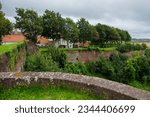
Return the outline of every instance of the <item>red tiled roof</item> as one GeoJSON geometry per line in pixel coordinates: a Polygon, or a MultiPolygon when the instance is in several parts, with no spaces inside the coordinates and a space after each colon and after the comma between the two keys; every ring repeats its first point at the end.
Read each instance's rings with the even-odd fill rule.
{"type": "Polygon", "coordinates": [[[26,38],[24,35],[20,34],[14,34],[12,35],[6,35],[2,38],[2,42],[20,42],[25,40],[26,38]]]}
{"type": "Polygon", "coordinates": [[[38,37],[37,43],[39,43],[48,44],[49,42],[49,40],[47,38],[41,37],[39,39],[38,37]]]}

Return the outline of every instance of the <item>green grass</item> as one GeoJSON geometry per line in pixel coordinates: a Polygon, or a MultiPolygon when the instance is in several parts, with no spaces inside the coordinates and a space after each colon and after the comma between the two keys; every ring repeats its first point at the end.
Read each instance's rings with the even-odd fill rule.
{"type": "Polygon", "coordinates": [[[88,49],[86,48],[60,48],[61,50],[68,51],[86,51],[88,49]]]}
{"type": "Polygon", "coordinates": [[[19,42],[21,43],[12,44],[4,45],[0,45],[0,55],[5,54],[3,53],[9,52],[16,48],[18,48],[16,47],[24,42],[19,42]]]}
{"type": "MultiPolygon", "coordinates": [[[[92,48],[88,47],[90,48],[60,48],[61,50],[68,51],[90,51],[94,50],[103,51],[110,51],[115,50],[115,47],[105,48],[101,48],[95,47],[97,48],[91,47],[92,48]]],[[[48,48],[40,48],[39,51],[44,52],[48,51],[48,48]]]]}
{"type": "Polygon", "coordinates": [[[115,47],[111,47],[109,48],[99,48],[99,50],[104,51],[111,51],[117,49],[115,47]]]}
{"type": "Polygon", "coordinates": [[[91,93],[81,90],[76,89],[74,88],[70,88],[62,86],[50,86],[46,87],[38,86],[16,86],[18,87],[10,88],[0,88],[0,99],[3,100],[97,100],[102,99],[102,98],[95,95],[91,93]]]}
{"type": "Polygon", "coordinates": [[[141,83],[137,81],[134,81],[129,84],[129,85],[137,88],[140,89],[148,91],[150,91],[150,84],[149,86],[141,83]]]}

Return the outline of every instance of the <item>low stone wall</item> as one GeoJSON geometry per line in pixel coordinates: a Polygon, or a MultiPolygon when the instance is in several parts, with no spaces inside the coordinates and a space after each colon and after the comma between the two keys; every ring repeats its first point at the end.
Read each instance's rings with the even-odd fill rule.
{"type": "Polygon", "coordinates": [[[91,77],[80,75],[64,73],[56,72],[27,72],[19,73],[1,72],[0,75],[0,86],[10,88],[8,87],[13,87],[17,85],[32,85],[36,84],[45,86],[50,85],[63,85],[71,87],[79,88],[80,89],[87,90],[103,97],[106,99],[123,99],[127,100],[128,99],[132,99],[149,100],[150,98],[150,92],[148,92],[138,89],[134,88],[130,86],[115,82],[99,78],[95,77],[91,77]]]}

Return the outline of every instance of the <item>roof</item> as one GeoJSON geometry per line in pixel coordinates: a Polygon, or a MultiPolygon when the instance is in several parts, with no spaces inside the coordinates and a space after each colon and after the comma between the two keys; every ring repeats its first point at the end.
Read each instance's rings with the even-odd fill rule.
{"type": "Polygon", "coordinates": [[[2,42],[20,42],[25,40],[27,38],[22,34],[14,34],[10,35],[6,35],[2,38],[2,42]]]}
{"type": "Polygon", "coordinates": [[[49,42],[49,40],[48,39],[43,37],[39,37],[37,40],[37,43],[48,44],[49,42]]]}

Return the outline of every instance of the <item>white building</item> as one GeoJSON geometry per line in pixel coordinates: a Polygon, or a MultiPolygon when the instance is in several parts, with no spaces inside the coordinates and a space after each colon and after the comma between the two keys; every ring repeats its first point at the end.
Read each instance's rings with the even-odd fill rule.
{"type": "Polygon", "coordinates": [[[56,40],[54,44],[55,46],[55,47],[59,48],[57,47],[64,48],[73,48],[73,43],[69,41],[71,40],[68,41],[68,42],[65,40],[61,38],[60,40],[56,40]]]}

